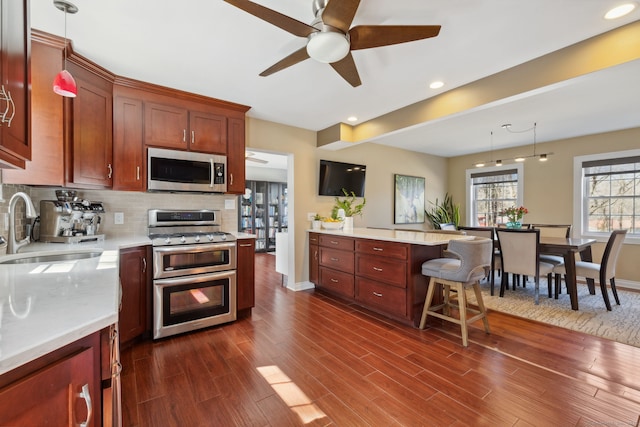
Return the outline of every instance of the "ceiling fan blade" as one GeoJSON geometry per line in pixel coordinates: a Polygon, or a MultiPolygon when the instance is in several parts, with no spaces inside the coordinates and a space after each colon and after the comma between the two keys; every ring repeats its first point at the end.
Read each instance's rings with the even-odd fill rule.
{"type": "Polygon", "coordinates": [[[361,85],[361,81],[352,55],[350,52],[347,56],[341,60],[330,64],[338,74],[339,74],[350,84],[354,87],[357,87],[361,85]]]}
{"type": "Polygon", "coordinates": [[[268,76],[289,67],[305,60],[309,58],[307,51],[306,46],[291,54],[283,59],[262,72],[259,76],[268,76]]]}
{"type": "Polygon", "coordinates": [[[351,47],[351,50],[365,49],[390,45],[419,40],[437,36],[439,33],[441,26],[437,25],[421,26],[389,25],[391,26],[364,25],[354,27],[349,31],[351,47]]]}
{"type": "Polygon", "coordinates": [[[322,15],[322,20],[325,24],[341,30],[346,34],[348,32],[355,15],[360,2],[360,0],[335,0],[333,1],[329,1],[322,15]]]}
{"type": "Polygon", "coordinates": [[[226,2],[236,7],[276,26],[290,33],[300,37],[306,37],[310,34],[318,31],[317,29],[304,23],[282,14],[278,12],[255,3],[247,0],[223,0],[226,2]]]}

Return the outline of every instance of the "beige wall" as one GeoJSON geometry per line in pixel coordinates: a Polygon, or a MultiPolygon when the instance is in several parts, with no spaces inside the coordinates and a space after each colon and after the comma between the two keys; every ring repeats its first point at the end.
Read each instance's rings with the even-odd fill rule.
{"type": "MultiPolygon", "coordinates": [[[[358,145],[336,151],[316,148],[316,136],[315,132],[255,119],[249,118],[247,122],[247,147],[278,153],[289,153],[293,155],[293,162],[288,163],[293,169],[294,182],[289,184],[289,227],[295,229],[295,283],[308,281],[308,272],[307,229],[311,227],[306,214],[310,212],[316,212],[328,216],[335,200],[331,197],[317,195],[318,189],[319,160],[324,159],[364,164],[367,166],[365,196],[367,201],[363,216],[354,220],[355,227],[375,226],[380,227],[393,227],[393,174],[398,173],[408,175],[426,177],[425,200],[432,200],[443,195],[446,191],[446,175],[447,161],[443,158],[401,150],[371,143],[358,145]]],[[[420,229],[426,228],[426,224],[422,225],[402,226],[420,229]]]]}
{"type": "MultiPolygon", "coordinates": [[[[575,156],[635,149],[640,146],[640,128],[633,129],[561,140],[537,145],[537,152],[554,152],[546,162],[527,160],[524,165],[524,204],[530,212],[526,217],[526,223],[573,223],[573,160],[575,156]]],[[[462,212],[466,212],[465,189],[465,170],[473,168],[474,163],[489,157],[486,152],[472,155],[450,158],[448,162],[448,174],[449,184],[448,189],[455,201],[461,204],[462,212]]],[[[640,282],[640,269],[637,265],[640,254],[640,245],[627,244],[623,247],[617,269],[617,279],[640,282]]],[[[532,147],[521,147],[512,149],[494,151],[493,158],[511,158],[519,154],[531,154],[532,147]]],[[[603,242],[594,247],[594,261],[600,261],[604,247],[603,242]]]]}

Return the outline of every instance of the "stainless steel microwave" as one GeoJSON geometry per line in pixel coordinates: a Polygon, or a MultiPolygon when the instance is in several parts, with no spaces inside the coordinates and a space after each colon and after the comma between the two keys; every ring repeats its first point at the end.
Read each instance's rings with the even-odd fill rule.
{"type": "Polygon", "coordinates": [[[227,190],[226,175],[227,159],[225,155],[220,155],[174,150],[154,148],[148,148],[147,165],[148,176],[147,185],[147,191],[192,192],[225,193],[227,190]]]}

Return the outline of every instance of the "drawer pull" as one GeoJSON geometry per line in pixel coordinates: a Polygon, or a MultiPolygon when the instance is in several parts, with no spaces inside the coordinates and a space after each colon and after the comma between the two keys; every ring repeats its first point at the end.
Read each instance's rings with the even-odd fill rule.
{"type": "Polygon", "coordinates": [[[338,262],[340,260],[337,258],[330,258],[330,260],[334,262],[338,262]]]}
{"type": "Polygon", "coordinates": [[[382,272],[383,270],[382,268],[374,267],[373,268],[374,270],[378,272],[382,272]]]}
{"type": "Polygon", "coordinates": [[[330,241],[330,243],[334,245],[338,245],[340,243],[337,241],[330,241]]]}
{"type": "Polygon", "coordinates": [[[374,296],[378,297],[382,297],[383,295],[380,293],[376,292],[372,292],[374,296]]]}
{"type": "Polygon", "coordinates": [[[375,247],[372,249],[375,251],[382,251],[385,249],[381,248],[375,247]]]}
{"type": "Polygon", "coordinates": [[[332,279],[334,278],[330,279],[332,281],[330,282],[337,283],[338,283],[338,280],[336,279],[332,279]]]}

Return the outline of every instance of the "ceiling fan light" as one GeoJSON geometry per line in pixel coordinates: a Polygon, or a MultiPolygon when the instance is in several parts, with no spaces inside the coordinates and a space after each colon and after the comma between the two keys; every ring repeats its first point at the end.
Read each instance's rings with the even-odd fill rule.
{"type": "Polygon", "coordinates": [[[72,75],[65,69],[56,75],[53,84],[53,90],[56,94],[67,97],[76,97],[77,93],[77,86],[75,81],[72,75]]]}
{"type": "Polygon", "coordinates": [[[350,47],[349,41],[347,39],[343,34],[335,32],[317,32],[310,35],[306,48],[310,57],[320,62],[327,63],[334,63],[344,58],[349,53],[350,47]]]}

